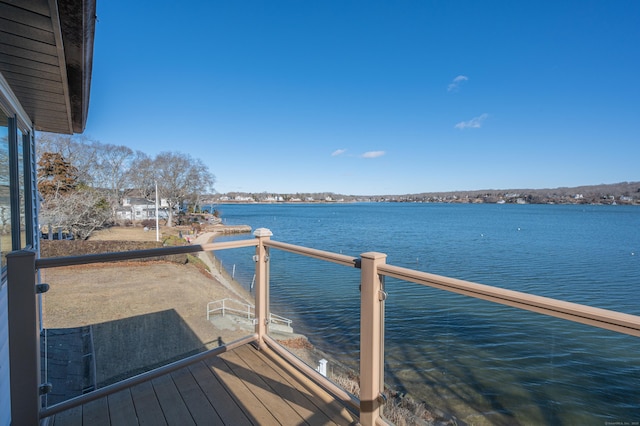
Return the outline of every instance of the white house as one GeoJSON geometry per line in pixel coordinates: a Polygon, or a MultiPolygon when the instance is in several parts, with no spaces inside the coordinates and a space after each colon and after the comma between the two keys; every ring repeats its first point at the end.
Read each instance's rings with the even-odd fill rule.
{"type": "MultiPolygon", "coordinates": [[[[156,216],[156,211],[155,202],[143,198],[127,197],[122,199],[122,206],[116,210],[116,216],[118,219],[129,220],[137,220],[154,219],[156,216]]],[[[158,217],[164,219],[168,218],[169,205],[166,199],[160,199],[158,207],[158,217]]]]}

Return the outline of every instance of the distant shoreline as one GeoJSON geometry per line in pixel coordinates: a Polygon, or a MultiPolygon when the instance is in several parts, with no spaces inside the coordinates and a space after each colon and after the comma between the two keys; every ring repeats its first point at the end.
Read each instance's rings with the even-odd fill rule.
{"type": "Polygon", "coordinates": [[[294,202],[284,201],[280,202],[266,201],[229,201],[213,202],[214,205],[285,205],[289,206],[294,205],[338,205],[364,203],[376,204],[385,203],[428,204],[493,204],[502,205],[506,204],[513,205],[579,205],[583,206],[587,205],[598,206],[616,206],[620,205],[629,206],[640,206],[640,198],[627,201],[595,202],[555,202],[551,201],[545,202],[530,202],[525,200],[505,201],[506,200],[491,202],[474,199],[434,201],[412,200],[407,199],[399,200],[386,200],[388,199],[377,200],[330,201],[300,202],[294,202]]]}
{"type": "Polygon", "coordinates": [[[493,204],[497,203],[514,204],[595,204],[609,205],[613,204],[640,205],[640,182],[620,182],[620,183],[544,189],[493,189],[429,192],[402,194],[359,195],[347,195],[328,192],[304,193],[274,193],[232,192],[206,196],[205,204],[327,204],[362,202],[457,203],[482,203],[493,204]]]}

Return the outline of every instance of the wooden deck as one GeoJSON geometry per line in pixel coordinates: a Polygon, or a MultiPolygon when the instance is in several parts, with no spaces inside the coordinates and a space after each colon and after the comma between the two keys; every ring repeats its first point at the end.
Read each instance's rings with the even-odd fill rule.
{"type": "Polygon", "coordinates": [[[70,425],[181,425],[348,425],[357,424],[357,417],[349,412],[340,402],[283,361],[270,350],[257,351],[252,345],[245,345],[231,351],[184,368],[175,372],[58,414],[52,419],[55,426],[70,425]]]}

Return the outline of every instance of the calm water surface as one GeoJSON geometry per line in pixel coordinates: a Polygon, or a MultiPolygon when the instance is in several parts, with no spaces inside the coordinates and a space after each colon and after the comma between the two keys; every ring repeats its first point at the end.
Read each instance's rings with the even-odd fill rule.
{"type": "MultiPolygon", "coordinates": [[[[640,422],[640,339],[568,322],[387,278],[385,354],[385,381],[431,406],[453,414],[469,424],[534,424],[603,425],[607,422],[640,422]]],[[[226,223],[271,228],[275,240],[356,256],[368,251],[386,252],[390,264],[633,314],[640,315],[640,207],[623,206],[498,205],[369,203],[365,204],[280,205],[217,205],[226,223]]],[[[295,331],[306,334],[314,345],[356,369],[358,360],[359,326],[359,271],[274,250],[271,254],[271,289],[272,311],[293,319],[295,331]]],[[[253,273],[252,251],[229,250],[216,253],[226,266],[237,264],[237,278],[249,287],[253,273]]]]}

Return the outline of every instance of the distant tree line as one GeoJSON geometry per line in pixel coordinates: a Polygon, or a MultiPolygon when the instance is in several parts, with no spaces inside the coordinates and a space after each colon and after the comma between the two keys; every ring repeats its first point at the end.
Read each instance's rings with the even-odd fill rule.
{"type": "Polygon", "coordinates": [[[162,152],[154,157],[121,145],[105,144],[82,137],[41,133],[36,144],[38,189],[42,197],[39,222],[43,225],[63,228],[79,239],[86,239],[94,231],[114,221],[123,196],[140,197],[154,203],[156,184],[159,198],[166,200],[169,206],[168,226],[172,226],[174,209],[184,203],[199,204],[204,194],[212,193],[215,177],[201,160],[180,152],[162,152]]]}
{"type": "Polygon", "coordinates": [[[271,202],[275,199],[284,202],[300,201],[305,202],[410,202],[475,203],[496,203],[559,204],[640,204],[640,182],[622,182],[620,183],[558,188],[552,189],[516,189],[431,192],[408,194],[362,195],[347,195],[328,192],[314,193],[263,193],[231,192],[208,197],[209,202],[231,201],[249,198],[256,202],[271,202]]]}
{"type": "Polygon", "coordinates": [[[493,203],[501,201],[513,204],[519,200],[528,204],[547,204],[551,203],[562,204],[610,204],[614,203],[633,204],[640,203],[640,182],[621,182],[612,184],[589,185],[574,187],[564,187],[548,189],[519,189],[460,191],[433,193],[425,193],[397,196],[397,198],[407,200],[435,201],[439,200],[451,202],[480,202],[493,203]]]}

